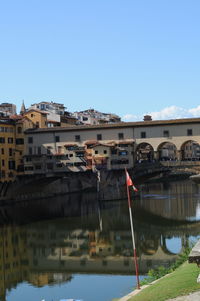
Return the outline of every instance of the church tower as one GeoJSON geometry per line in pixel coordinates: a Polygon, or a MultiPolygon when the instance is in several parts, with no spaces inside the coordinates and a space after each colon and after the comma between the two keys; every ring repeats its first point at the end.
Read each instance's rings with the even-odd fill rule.
{"type": "Polygon", "coordinates": [[[24,100],[23,100],[20,112],[21,116],[22,115],[26,112],[25,103],[24,105],[24,100]]]}

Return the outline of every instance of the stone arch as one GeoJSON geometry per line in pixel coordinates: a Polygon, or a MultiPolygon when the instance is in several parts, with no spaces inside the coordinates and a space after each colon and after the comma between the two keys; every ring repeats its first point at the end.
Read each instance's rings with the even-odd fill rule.
{"type": "Polygon", "coordinates": [[[182,145],[180,149],[181,155],[181,160],[186,160],[191,161],[200,160],[200,145],[197,141],[193,140],[186,140],[182,145]]]}
{"type": "Polygon", "coordinates": [[[160,144],[157,149],[157,159],[163,161],[173,160],[177,160],[178,154],[176,145],[174,143],[166,141],[160,144]]]}
{"type": "Polygon", "coordinates": [[[136,160],[139,162],[146,161],[150,161],[154,160],[154,150],[151,144],[147,143],[139,143],[141,144],[137,145],[136,152],[136,160]]]}

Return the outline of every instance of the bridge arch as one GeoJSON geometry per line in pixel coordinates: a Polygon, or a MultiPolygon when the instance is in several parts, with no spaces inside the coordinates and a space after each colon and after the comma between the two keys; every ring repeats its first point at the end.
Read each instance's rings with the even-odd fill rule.
{"type": "Polygon", "coordinates": [[[175,144],[171,142],[165,141],[160,144],[157,149],[157,159],[162,161],[173,160],[177,160],[178,154],[177,148],[175,144]]]}
{"type": "Polygon", "coordinates": [[[150,238],[143,240],[142,243],[140,241],[140,248],[143,253],[143,254],[148,255],[152,255],[156,253],[158,249],[159,245],[159,239],[151,239],[150,238]]]}
{"type": "Polygon", "coordinates": [[[181,156],[181,160],[186,160],[190,161],[200,160],[200,145],[197,141],[193,140],[186,140],[181,146],[180,150],[181,156]]]}
{"type": "Polygon", "coordinates": [[[141,143],[137,145],[136,152],[136,159],[138,162],[147,161],[153,161],[154,159],[154,150],[151,144],[144,142],[145,143],[141,143]]]}

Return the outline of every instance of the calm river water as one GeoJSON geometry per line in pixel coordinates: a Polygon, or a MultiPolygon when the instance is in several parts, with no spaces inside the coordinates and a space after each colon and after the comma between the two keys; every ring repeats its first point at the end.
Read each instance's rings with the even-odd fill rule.
{"type": "MultiPolygon", "coordinates": [[[[57,301],[61,299],[74,298],[86,301],[110,301],[114,298],[118,298],[130,292],[136,284],[135,273],[132,256],[132,245],[130,229],[129,214],[126,200],[98,203],[94,195],[89,194],[84,195],[62,196],[53,199],[37,200],[30,203],[23,202],[16,205],[14,209],[8,207],[1,209],[0,244],[0,300],[15,301],[57,301]]],[[[149,269],[162,265],[167,266],[176,260],[179,252],[192,241],[196,241],[200,232],[200,186],[189,181],[168,183],[159,183],[140,186],[140,195],[135,196],[133,203],[133,212],[135,236],[139,262],[140,280],[146,275],[149,269]]]]}

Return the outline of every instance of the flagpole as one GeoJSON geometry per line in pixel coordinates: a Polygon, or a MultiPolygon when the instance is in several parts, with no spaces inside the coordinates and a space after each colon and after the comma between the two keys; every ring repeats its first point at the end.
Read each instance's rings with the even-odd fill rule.
{"type": "MultiPolygon", "coordinates": [[[[133,247],[133,252],[134,260],[136,275],[137,284],[137,288],[140,289],[139,275],[139,271],[138,266],[136,250],[134,234],[133,221],[132,217],[131,202],[129,186],[128,185],[126,180],[127,192],[128,199],[129,213],[130,217],[131,231],[133,247]]],[[[125,170],[126,172],[127,175],[127,170],[125,170]]]]}

